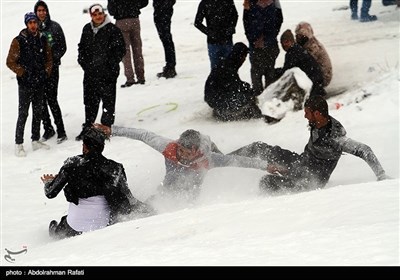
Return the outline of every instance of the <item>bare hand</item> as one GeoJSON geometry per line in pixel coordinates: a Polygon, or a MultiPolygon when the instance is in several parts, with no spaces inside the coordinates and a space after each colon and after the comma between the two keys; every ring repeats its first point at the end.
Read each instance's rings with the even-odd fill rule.
{"type": "Polygon", "coordinates": [[[41,178],[42,182],[45,183],[52,181],[55,177],[55,175],[51,174],[44,174],[41,178]]]}
{"type": "Polygon", "coordinates": [[[109,138],[111,135],[111,127],[101,124],[97,123],[93,124],[93,126],[94,128],[102,130],[106,135],[109,138]]]}
{"type": "Polygon", "coordinates": [[[288,169],[285,167],[275,164],[269,164],[267,168],[267,171],[272,174],[284,174],[288,173],[288,169]]]}

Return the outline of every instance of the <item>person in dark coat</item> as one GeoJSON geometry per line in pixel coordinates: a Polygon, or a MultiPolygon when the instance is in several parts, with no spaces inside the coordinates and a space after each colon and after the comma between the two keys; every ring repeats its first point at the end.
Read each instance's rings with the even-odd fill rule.
{"type": "Polygon", "coordinates": [[[107,136],[100,130],[92,127],[87,130],[83,136],[83,143],[82,148],[83,154],[68,158],[64,163],[57,175],[45,174],[40,178],[44,184],[44,189],[46,197],[50,199],[55,198],[63,189],[67,201],[70,202],[68,212],[68,214],[62,217],[59,224],[54,219],[50,224],[49,229],[49,233],[51,237],[58,239],[79,235],[83,233],[100,229],[113,224],[125,218],[130,218],[129,214],[141,214],[148,215],[155,214],[151,208],[134,197],[129,189],[124,168],[122,164],[106,158],[102,154],[107,136]]]}
{"type": "Polygon", "coordinates": [[[78,62],[81,66],[84,72],[83,87],[83,96],[85,108],[85,121],[82,126],[82,132],[76,137],[76,141],[80,141],[86,129],[92,125],[95,121],[98,113],[100,101],[102,101],[103,108],[101,118],[101,123],[110,127],[114,122],[115,118],[116,88],[116,84],[120,69],[119,63],[120,63],[125,54],[125,42],[121,30],[112,23],[101,5],[95,4],[89,8],[89,10],[92,21],[84,26],[78,48],[78,62]]]}
{"type": "Polygon", "coordinates": [[[145,84],[145,79],[144,60],[142,52],[142,47],[141,30],[140,19],[141,9],[147,6],[149,1],[147,0],[108,0],[108,6],[107,4],[108,12],[116,19],[115,24],[122,32],[125,41],[126,53],[122,60],[124,67],[124,73],[127,81],[120,86],[123,88],[129,87],[135,84],[145,84]],[[132,62],[133,61],[135,72],[133,71],[132,62]],[[137,79],[135,81],[135,73],[137,79]]]}
{"type": "Polygon", "coordinates": [[[60,25],[51,19],[49,10],[47,4],[43,1],[37,1],[34,7],[34,11],[39,20],[39,30],[47,39],[52,51],[53,65],[50,77],[46,82],[44,88],[44,99],[42,119],[45,132],[42,137],[42,141],[46,141],[56,134],[52,125],[48,108],[49,107],[54,118],[54,122],[57,128],[57,144],[61,143],[67,140],[67,136],[66,134],[61,111],[58,101],[59,67],[61,63],[61,59],[64,55],[67,49],[64,33],[60,25]]]}
{"type": "Polygon", "coordinates": [[[250,53],[251,75],[252,86],[256,94],[261,94],[266,87],[274,81],[274,74],[275,62],[279,54],[279,49],[277,37],[280,31],[283,20],[283,16],[281,6],[279,0],[245,0],[243,6],[244,6],[243,15],[243,22],[246,36],[249,42],[250,53]]]}
{"type": "Polygon", "coordinates": [[[227,58],[224,58],[217,66],[213,68],[206,81],[205,86],[205,93],[204,100],[213,110],[213,115],[217,120],[226,121],[233,121],[251,119],[264,118],[268,122],[278,121],[276,119],[263,115],[257,104],[256,94],[248,83],[241,80],[238,73],[239,69],[246,59],[248,52],[248,47],[243,43],[239,42],[234,45],[232,51],[227,58]]]}
{"type": "Polygon", "coordinates": [[[324,88],[324,79],[322,71],[320,66],[313,56],[308,53],[305,49],[295,42],[294,36],[290,29],[287,29],[281,36],[281,40],[282,48],[286,51],[285,60],[283,67],[275,69],[275,78],[278,79],[289,69],[296,67],[300,68],[308,77],[312,82],[313,84],[310,92],[310,96],[318,95],[325,96],[326,92],[324,88]]]}
{"type": "Polygon", "coordinates": [[[223,57],[227,57],[232,50],[233,42],[233,35],[235,32],[236,26],[238,19],[238,14],[233,0],[202,0],[199,4],[195,19],[194,26],[207,36],[208,53],[211,65],[211,69],[213,69],[223,57]],[[205,18],[206,25],[202,24],[205,18]]]}
{"type": "Polygon", "coordinates": [[[173,41],[173,37],[171,33],[171,20],[173,13],[173,7],[177,0],[153,0],[153,6],[154,10],[153,17],[154,21],[158,34],[163,46],[165,55],[165,65],[162,72],[156,74],[158,78],[163,77],[167,79],[169,78],[173,78],[177,75],[176,70],[176,61],[175,46],[173,41]]]}
{"type": "Polygon", "coordinates": [[[52,59],[51,48],[48,43],[45,36],[40,33],[38,27],[38,19],[34,12],[27,12],[24,17],[26,28],[21,31],[18,36],[12,40],[6,62],[7,66],[16,74],[18,85],[18,96],[19,100],[18,111],[18,116],[15,135],[15,155],[19,157],[25,157],[26,153],[23,146],[25,125],[28,117],[30,104],[32,103],[32,132],[31,136],[32,142],[32,150],[42,149],[49,149],[51,147],[40,141],[40,125],[42,117],[43,105],[44,86],[52,70],[52,59]]]}
{"type": "Polygon", "coordinates": [[[319,95],[310,97],[304,104],[305,117],[309,123],[310,129],[310,137],[303,153],[299,154],[288,150],[283,149],[279,146],[272,146],[260,141],[243,147],[228,154],[238,155],[263,159],[283,167],[279,174],[265,175],[260,182],[260,188],[267,193],[279,193],[303,191],[319,188],[323,188],[327,183],[339,160],[343,153],[348,153],[361,158],[368,164],[379,181],[389,178],[386,174],[375,154],[370,147],[362,143],[356,141],[346,136],[346,131],[340,122],[329,115],[327,101],[319,95]]]}

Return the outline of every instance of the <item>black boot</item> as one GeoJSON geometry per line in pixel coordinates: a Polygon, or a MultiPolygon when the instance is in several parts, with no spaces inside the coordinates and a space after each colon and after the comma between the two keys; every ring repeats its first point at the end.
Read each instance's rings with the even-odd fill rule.
{"type": "Polygon", "coordinates": [[[170,78],[174,78],[177,74],[175,70],[175,67],[165,67],[167,66],[163,67],[163,71],[157,74],[158,79],[159,78],[163,77],[167,79],[170,78]]]}

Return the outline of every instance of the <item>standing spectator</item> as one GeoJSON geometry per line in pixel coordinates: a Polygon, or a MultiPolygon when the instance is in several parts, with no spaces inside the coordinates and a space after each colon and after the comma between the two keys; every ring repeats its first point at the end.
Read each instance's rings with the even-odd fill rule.
{"type": "Polygon", "coordinates": [[[166,65],[163,67],[163,71],[157,74],[158,78],[162,77],[169,78],[173,78],[177,75],[175,67],[176,65],[176,59],[175,48],[171,31],[171,20],[173,13],[173,7],[177,0],[153,0],[154,14],[154,21],[158,34],[163,45],[165,56],[166,65]]]}
{"type": "Polygon", "coordinates": [[[306,22],[300,22],[296,27],[295,31],[297,44],[298,44],[308,51],[309,54],[313,56],[320,66],[323,76],[323,85],[324,87],[328,86],[331,81],[332,77],[332,66],[330,58],[325,48],[321,42],[314,36],[313,30],[310,24],[306,22]]]}
{"type": "Polygon", "coordinates": [[[25,125],[28,117],[30,104],[32,103],[32,150],[42,149],[49,149],[49,146],[40,141],[40,125],[42,117],[43,105],[43,97],[44,85],[52,70],[52,58],[51,49],[47,42],[46,37],[39,32],[38,25],[38,19],[33,11],[25,14],[24,19],[26,27],[12,40],[7,59],[6,64],[17,75],[19,102],[18,117],[16,126],[15,141],[16,145],[15,150],[15,155],[19,157],[25,157],[26,153],[23,146],[25,125]]]}
{"type": "Polygon", "coordinates": [[[56,134],[52,125],[48,108],[49,106],[54,118],[54,122],[57,128],[57,144],[64,142],[67,138],[65,130],[60,107],[57,98],[58,94],[59,72],[59,67],[61,63],[61,59],[67,50],[65,38],[63,31],[60,25],[51,19],[47,4],[43,1],[37,1],[34,7],[34,11],[39,20],[39,30],[47,39],[49,45],[51,46],[53,62],[52,71],[50,77],[46,82],[44,88],[44,96],[43,113],[42,117],[44,129],[45,131],[42,137],[42,141],[46,141],[56,134]]]}
{"type": "Polygon", "coordinates": [[[121,85],[122,88],[129,87],[135,84],[145,84],[144,61],[142,50],[141,29],[139,16],[141,12],[140,10],[148,5],[148,0],[138,0],[134,1],[130,0],[108,0],[108,5],[107,7],[110,14],[115,18],[116,22],[115,24],[122,32],[125,43],[126,52],[123,58],[124,71],[127,81],[121,85]],[[133,55],[133,61],[137,80],[135,80],[135,74],[133,70],[131,52],[133,55]]]}
{"type": "Polygon", "coordinates": [[[250,54],[251,74],[252,86],[256,94],[261,94],[266,87],[273,82],[275,62],[279,54],[279,49],[277,37],[280,31],[281,26],[283,22],[283,16],[279,0],[244,0],[243,22],[246,36],[249,42],[250,54]],[[265,80],[265,85],[263,82],[263,77],[265,80]]]}
{"type": "Polygon", "coordinates": [[[238,14],[233,0],[202,0],[199,4],[195,19],[194,26],[200,30],[203,33],[207,35],[208,53],[211,65],[211,69],[213,69],[223,57],[227,57],[231,51],[233,46],[233,37],[238,19],[238,14]],[[202,24],[205,18],[206,25],[202,24]]]}
{"type": "Polygon", "coordinates": [[[351,18],[353,20],[358,20],[358,18],[360,22],[365,22],[376,21],[377,17],[374,15],[370,15],[369,12],[369,8],[370,10],[372,0],[362,0],[362,6],[360,12],[360,17],[358,17],[358,0],[350,0],[351,18]]]}
{"type": "Polygon", "coordinates": [[[106,135],[100,130],[93,128],[89,128],[83,136],[82,154],[67,159],[57,175],[45,174],[41,177],[44,185],[45,196],[51,199],[57,196],[63,188],[66,199],[69,203],[68,215],[62,217],[59,224],[54,219],[50,224],[49,229],[49,233],[51,237],[58,239],[79,235],[84,232],[97,230],[113,224],[119,221],[119,216],[134,213],[154,214],[151,209],[134,197],[129,189],[125,172],[123,165],[107,158],[102,155],[106,135]]]}
{"type": "Polygon", "coordinates": [[[92,21],[84,26],[78,48],[78,62],[84,71],[83,88],[83,96],[85,108],[85,122],[82,126],[82,131],[76,138],[77,142],[81,140],[85,130],[90,127],[95,121],[98,113],[100,101],[102,101],[103,108],[101,119],[101,123],[109,126],[113,124],[115,119],[116,85],[120,70],[119,64],[125,54],[125,42],[121,30],[113,24],[105,13],[103,7],[99,4],[94,4],[89,9],[92,21]]]}
{"type": "Polygon", "coordinates": [[[257,96],[249,84],[241,80],[238,73],[239,69],[243,64],[248,54],[248,47],[243,43],[239,42],[234,45],[232,50],[227,58],[223,58],[219,64],[214,68],[212,70],[205,83],[205,101],[213,110],[213,115],[217,120],[224,121],[233,121],[264,118],[265,121],[271,123],[279,120],[263,115],[257,104],[257,96]]]}
{"type": "Polygon", "coordinates": [[[373,171],[378,181],[382,180],[389,179],[376,156],[370,147],[347,137],[345,129],[339,121],[329,115],[327,102],[322,96],[312,96],[305,102],[304,109],[304,116],[308,121],[310,128],[310,136],[302,154],[283,149],[279,146],[272,146],[260,141],[250,144],[230,153],[230,155],[237,155],[266,160],[272,165],[276,164],[280,166],[280,170],[279,174],[265,175],[260,182],[260,189],[268,193],[305,191],[318,188],[322,188],[327,184],[343,153],[349,153],[364,160],[373,171]]]}

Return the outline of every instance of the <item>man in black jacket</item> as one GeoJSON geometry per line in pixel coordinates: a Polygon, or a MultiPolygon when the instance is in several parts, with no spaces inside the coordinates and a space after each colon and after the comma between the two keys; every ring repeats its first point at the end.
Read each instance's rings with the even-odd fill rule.
{"type": "Polygon", "coordinates": [[[267,175],[262,178],[260,182],[260,189],[268,193],[295,192],[322,188],[326,185],[340,158],[343,153],[348,153],[363,159],[370,167],[379,181],[390,178],[386,175],[379,161],[369,146],[351,139],[346,136],[346,131],[340,122],[328,114],[328,105],[324,98],[318,95],[310,97],[304,104],[305,117],[309,122],[309,126],[311,127],[309,140],[302,154],[283,149],[278,146],[271,146],[261,141],[252,143],[229,154],[259,158],[287,168],[285,172],[282,168],[278,174],[267,175]]]}
{"type": "Polygon", "coordinates": [[[128,186],[125,171],[123,165],[112,160],[105,158],[102,154],[104,147],[104,143],[107,137],[102,131],[95,128],[89,128],[83,136],[82,155],[71,157],[67,159],[57,175],[45,174],[41,177],[44,184],[45,195],[50,199],[56,197],[63,188],[64,192],[67,201],[70,202],[68,215],[62,217],[60,223],[53,221],[50,223],[49,232],[50,236],[58,239],[78,235],[82,233],[103,228],[119,221],[121,215],[127,215],[132,213],[150,215],[155,213],[150,207],[136,199],[132,194],[128,186]]]}
{"type": "Polygon", "coordinates": [[[107,126],[111,126],[114,122],[115,118],[116,88],[116,84],[120,69],[119,64],[125,54],[125,42],[121,30],[112,23],[101,5],[96,4],[89,7],[89,10],[92,21],[84,26],[78,48],[78,62],[84,71],[83,88],[84,96],[83,96],[85,108],[85,122],[82,126],[82,131],[76,138],[77,142],[81,140],[86,129],[92,125],[95,121],[98,113],[100,101],[102,101],[103,108],[101,119],[101,123],[107,126]]]}
{"type": "Polygon", "coordinates": [[[153,0],[154,14],[153,12],[154,21],[159,37],[163,45],[165,56],[166,65],[163,68],[163,72],[157,73],[157,77],[159,78],[163,77],[167,79],[169,78],[173,78],[177,75],[175,67],[176,65],[176,59],[175,48],[171,31],[171,20],[173,13],[173,7],[177,0],[153,0]]]}
{"type": "Polygon", "coordinates": [[[202,0],[199,4],[195,19],[194,26],[207,36],[208,52],[211,65],[211,69],[213,69],[223,57],[227,57],[231,51],[233,44],[233,37],[238,19],[238,14],[233,0],[202,0]],[[206,25],[202,24],[205,18],[206,25]]]}
{"type": "Polygon", "coordinates": [[[47,4],[43,1],[37,1],[34,7],[34,11],[39,20],[39,30],[46,38],[51,48],[53,61],[52,72],[50,76],[46,81],[44,88],[44,99],[42,119],[45,132],[43,133],[42,141],[46,141],[56,134],[52,125],[48,108],[49,106],[53,115],[55,124],[57,128],[57,144],[64,142],[67,138],[63,121],[62,114],[57,98],[58,94],[59,72],[59,67],[61,63],[61,59],[64,55],[67,49],[65,37],[61,26],[56,22],[51,19],[47,4]]]}
{"type": "Polygon", "coordinates": [[[224,121],[233,121],[251,119],[264,118],[266,122],[276,122],[277,120],[271,117],[262,115],[262,113],[257,104],[256,94],[248,83],[241,80],[238,73],[239,69],[243,64],[248,54],[248,49],[246,45],[240,42],[234,45],[232,50],[227,58],[223,58],[219,64],[214,68],[212,70],[205,83],[205,101],[213,110],[213,115],[217,120],[224,121]]]}

